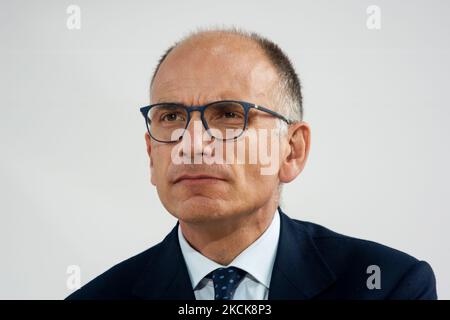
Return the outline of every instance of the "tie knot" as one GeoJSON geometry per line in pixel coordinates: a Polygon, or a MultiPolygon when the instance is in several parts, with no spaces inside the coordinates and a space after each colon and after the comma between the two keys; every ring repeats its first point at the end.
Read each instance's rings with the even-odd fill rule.
{"type": "Polygon", "coordinates": [[[245,276],[246,272],[240,268],[234,267],[229,267],[225,268],[223,267],[214,270],[209,275],[208,273],[207,278],[213,279],[215,295],[215,300],[231,300],[234,294],[235,290],[239,284],[245,276]]]}

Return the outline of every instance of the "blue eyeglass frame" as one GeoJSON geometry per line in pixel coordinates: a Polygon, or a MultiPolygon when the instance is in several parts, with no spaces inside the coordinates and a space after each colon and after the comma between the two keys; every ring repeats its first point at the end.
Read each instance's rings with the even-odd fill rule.
{"type": "Polygon", "coordinates": [[[243,108],[245,117],[244,122],[244,127],[242,131],[239,135],[232,138],[226,139],[219,139],[223,141],[234,140],[240,137],[248,127],[248,116],[250,109],[253,109],[267,113],[286,122],[289,125],[293,123],[293,121],[289,120],[282,115],[274,111],[262,106],[256,104],[238,100],[220,100],[209,103],[205,105],[191,106],[189,107],[179,103],[174,103],[170,102],[166,103],[158,103],[146,106],[140,108],[140,111],[144,117],[148,133],[154,140],[159,142],[166,143],[175,143],[181,140],[183,136],[185,131],[183,131],[183,133],[178,140],[174,140],[166,141],[157,139],[153,136],[149,127],[148,120],[148,114],[152,108],[162,105],[176,106],[185,108],[187,113],[187,118],[186,125],[184,130],[186,130],[189,125],[191,117],[191,112],[195,111],[199,111],[201,114],[201,120],[204,127],[209,133],[209,127],[207,122],[204,117],[204,113],[206,109],[210,106],[218,103],[231,102],[240,104],[243,108]]]}

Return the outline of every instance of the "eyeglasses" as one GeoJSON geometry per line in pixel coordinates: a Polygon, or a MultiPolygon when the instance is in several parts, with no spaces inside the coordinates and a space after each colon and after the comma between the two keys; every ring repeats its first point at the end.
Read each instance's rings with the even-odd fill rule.
{"type": "Polygon", "coordinates": [[[242,101],[227,100],[213,102],[202,106],[193,106],[189,107],[176,103],[159,103],[139,108],[145,119],[147,129],[151,137],[158,142],[171,143],[176,142],[182,139],[183,135],[189,124],[191,117],[191,112],[196,111],[200,111],[202,124],[208,133],[213,137],[224,141],[236,139],[241,136],[248,126],[248,116],[250,109],[253,109],[267,113],[282,120],[288,124],[293,123],[279,113],[258,105],[242,101]]]}

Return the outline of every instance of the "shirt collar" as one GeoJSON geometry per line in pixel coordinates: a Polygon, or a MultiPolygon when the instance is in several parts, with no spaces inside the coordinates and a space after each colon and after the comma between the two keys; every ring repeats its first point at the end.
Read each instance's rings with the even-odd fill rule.
{"type": "Polygon", "coordinates": [[[203,255],[192,247],[185,239],[180,226],[178,226],[178,237],[181,250],[185,260],[193,288],[195,289],[201,280],[212,271],[218,268],[223,267],[235,266],[245,271],[259,282],[263,284],[266,288],[269,288],[270,282],[278,244],[280,229],[280,221],[279,212],[276,211],[271,223],[264,233],[248,247],[235,258],[229,265],[225,266],[219,264],[203,255]]]}

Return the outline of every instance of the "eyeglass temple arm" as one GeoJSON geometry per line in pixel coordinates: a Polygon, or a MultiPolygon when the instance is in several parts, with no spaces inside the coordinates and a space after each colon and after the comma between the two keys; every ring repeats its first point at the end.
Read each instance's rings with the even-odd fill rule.
{"type": "Polygon", "coordinates": [[[254,108],[261,111],[268,113],[284,121],[288,124],[292,124],[294,122],[292,121],[287,119],[287,118],[280,114],[274,111],[264,107],[260,106],[259,106],[255,104],[253,107],[254,108]]]}

